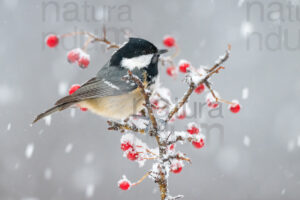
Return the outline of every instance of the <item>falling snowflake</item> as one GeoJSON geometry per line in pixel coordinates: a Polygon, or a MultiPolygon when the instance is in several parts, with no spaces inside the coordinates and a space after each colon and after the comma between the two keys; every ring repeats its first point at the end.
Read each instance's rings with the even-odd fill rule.
{"type": "Polygon", "coordinates": [[[87,186],[85,192],[85,194],[87,198],[91,198],[94,194],[95,186],[94,184],[90,184],[88,185],[87,186]]]}
{"type": "Polygon", "coordinates": [[[242,99],[248,99],[249,95],[249,90],[246,86],[244,89],[243,87],[242,94],[242,99]]]}
{"type": "Polygon", "coordinates": [[[247,136],[245,136],[243,142],[243,144],[247,147],[249,147],[251,143],[251,141],[249,137],[247,136]]]}
{"type": "Polygon", "coordinates": [[[70,153],[71,152],[73,148],[73,144],[69,143],[71,144],[68,144],[65,148],[65,153],[70,153]]]}
{"type": "Polygon", "coordinates": [[[8,123],[7,127],[7,131],[10,131],[11,129],[11,123],[8,123]]]}
{"type": "Polygon", "coordinates": [[[52,177],[52,170],[50,168],[46,168],[44,172],[44,177],[46,180],[50,180],[52,177]]]}
{"type": "Polygon", "coordinates": [[[25,154],[26,158],[30,159],[31,158],[34,151],[34,145],[32,142],[30,145],[29,143],[26,147],[25,154]]]}
{"type": "Polygon", "coordinates": [[[249,22],[243,22],[241,26],[241,33],[243,37],[247,38],[253,31],[253,25],[249,22]]]}
{"type": "Polygon", "coordinates": [[[51,125],[51,118],[52,120],[51,115],[50,115],[48,116],[47,116],[44,118],[45,122],[46,125],[49,126],[51,125]]]}

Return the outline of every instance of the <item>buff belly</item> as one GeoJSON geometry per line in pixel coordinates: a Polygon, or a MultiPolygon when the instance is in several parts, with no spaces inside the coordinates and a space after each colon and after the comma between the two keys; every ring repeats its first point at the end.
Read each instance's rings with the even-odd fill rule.
{"type": "Polygon", "coordinates": [[[138,88],[132,92],[123,95],[115,96],[104,97],[86,100],[79,103],[80,106],[83,107],[87,108],[92,112],[96,114],[100,115],[104,117],[121,120],[126,118],[130,116],[131,115],[135,114],[142,110],[144,101],[143,97],[138,88]]]}

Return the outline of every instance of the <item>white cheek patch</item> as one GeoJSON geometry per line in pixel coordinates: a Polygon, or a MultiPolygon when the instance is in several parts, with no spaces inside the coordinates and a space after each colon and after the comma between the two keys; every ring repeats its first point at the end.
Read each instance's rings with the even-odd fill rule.
{"type": "Polygon", "coordinates": [[[121,66],[126,68],[130,70],[134,70],[132,69],[137,68],[139,69],[145,67],[150,64],[151,60],[152,60],[153,54],[147,54],[149,55],[144,55],[136,57],[130,58],[123,58],[121,62],[121,66]]]}

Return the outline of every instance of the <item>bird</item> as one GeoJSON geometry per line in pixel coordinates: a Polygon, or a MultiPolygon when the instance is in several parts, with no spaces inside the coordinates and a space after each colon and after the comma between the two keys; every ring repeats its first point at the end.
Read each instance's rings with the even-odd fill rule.
{"type": "Polygon", "coordinates": [[[74,105],[86,108],[92,112],[103,117],[119,120],[125,119],[132,115],[136,114],[143,109],[144,99],[139,87],[134,83],[124,80],[123,77],[127,75],[129,70],[143,82],[146,81],[148,89],[153,92],[158,81],[158,64],[160,55],[168,51],[165,49],[159,49],[152,43],[144,39],[132,37],[116,51],[112,55],[108,62],[99,70],[95,77],[91,78],[72,94],[64,97],[58,100],[53,107],[40,114],[34,119],[33,123],[35,123],[41,119],[58,111],[64,110],[74,105]]]}

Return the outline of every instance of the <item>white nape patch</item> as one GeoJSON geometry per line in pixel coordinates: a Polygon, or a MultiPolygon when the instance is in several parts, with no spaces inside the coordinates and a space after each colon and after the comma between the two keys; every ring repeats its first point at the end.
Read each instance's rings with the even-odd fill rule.
{"type": "Polygon", "coordinates": [[[105,80],[104,79],[104,83],[111,87],[112,88],[117,89],[115,90],[120,90],[120,88],[110,82],[109,82],[105,80]]]}
{"type": "Polygon", "coordinates": [[[153,56],[153,54],[147,54],[149,55],[144,55],[136,57],[130,58],[123,58],[121,62],[121,66],[126,68],[130,70],[134,70],[132,69],[137,68],[139,69],[145,67],[150,64],[151,60],[153,56]]]}

